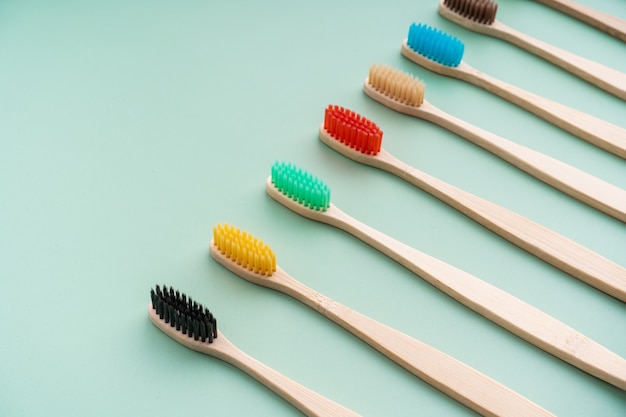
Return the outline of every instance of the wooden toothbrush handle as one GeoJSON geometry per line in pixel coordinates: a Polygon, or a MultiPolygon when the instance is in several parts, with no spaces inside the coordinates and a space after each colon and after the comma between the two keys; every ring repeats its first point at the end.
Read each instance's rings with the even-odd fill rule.
{"type": "Polygon", "coordinates": [[[395,158],[385,151],[381,151],[376,158],[370,158],[369,164],[392,173],[434,196],[490,230],[550,264],[626,303],[626,269],[605,258],[585,247],[559,234],[520,215],[428,175],[395,158]]]}
{"type": "Polygon", "coordinates": [[[580,56],[556,47],[550,44],[515,30],[497,21],[491,25],[493,35],[520,47],[560,67],[573,74],[626,101],[626,74],[589,59],[580,56]]]}
{"type": "Polygon", "coordinates": [[[462,62],[451,75],[467,81],[499,96],[554,124],[558,127],[567,131],[595,145],[626,159],[626,130],[596,117],[532,93],[483,73],[462,62]]]}
{"type": "Polygon", "coordinates": [[[189,337],[178,330],[163,322],[156,313],[151,303],[148,308],[148,313],[151,321],[162,331],[174,340],[191,349],[220,359],[236,367],[249,375],[270,389],[309,417],[323,417],[327,416],[344,417],[358,417],[358,414],[307,388],[290,379],[241,351],[226,338],[219,330],[216,337],[212,343],[202,342],[189,337]]]}
{"type": "Polygon", "coordinates": [[[620,388],[626,390],[626,361],[618,355],[549,315],[517,298],[474,276],[417,250],[392,238],[349,216],[332,205],[327,223],[346,231],[390,257],[457,301],[525,340],[584,371],[620,388]]]}
{"type": "Polygon", "coordinates": [[[229,342],[220,334],[205,352],[237,367],[270,389],[298,409],[305,415],[311,417],[325,417],[329,416],[340,417],[358,417],[358,414],[323,396],[301,385],[248,355],[237,348],[229,342]]]}
{"type": "Polygon", "coordinates": [[[401,366],[429,384],[456,400],[484,416],[551,416],[552,414],[519,394],[465,364],[422,342],[346,307],[290,278],[286,273],[279,278],[285,288],[280,289],[317,311],[352,333],[401,366]]]}
{"type": "Polygon", "coordinates": [[[426,115],[421,117],[439,125],[485,149],[531,175],[565,193],[601,211],[626,223],[626,191],[565,163],[541,153],[513,142],[447,114],[425,101],[416,111],[426,115]]]}
{"type": "Polygon", "coordinates": [[[538,2],[553,8],[607,33],[614,37],[626,42],[626,20],[617,17],[577,3],[569,0],[535,0],[538,2]]]}
{"type": "Polygon", "coordinates": [[[438,13],[450,21],[470,30],[504,40],[548,61],[616,96],[626,100],[626,74],[591,60],[561,49],[518,31],[496,20],[490,24],[479,23],[465,17],[449,9],[445,4],[444,0],[439,0],[438,13]]]}

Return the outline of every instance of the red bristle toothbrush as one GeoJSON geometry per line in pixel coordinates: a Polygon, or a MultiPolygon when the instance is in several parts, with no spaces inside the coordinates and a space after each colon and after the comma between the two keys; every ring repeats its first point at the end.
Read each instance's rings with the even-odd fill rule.
{"type": "MultiPolygon", "coordinates": [[[[374,147],[359,147],[351,141],[351,137],[344,134],[339,130],[331,131],[333,125],[324,123],[320,128],[320,139],[328,146],[352,160],[390,172],[434,196],[512,243],[569,274],[621,300],[626,302],[626,269],[583,246],[559,234],[520,215],[444,182],[421,171],[394,157],[390,153],[379,147],[378,140],[373,141],[374,147]]],[[[405,103],[411,99],[388,98],[388,93],[369,87],[370,94],[375,93],[377,100],[386,100],[388,106],[405,107],[403,113],[411,114],[414,108],[405,103]]],[[[417,92],[411,89],[415,81],[412,77],[405,75],[410,78],[399,78],[405,86],[397,88],[390,81],[386,85],[390,88],[412,96],[417,92]]],[[[344,113],[343,117],[351,118],[351,116],[331,106],[329,112],[344,113]]],[[[354,130],[359,130],[358,118],[352,119],[354,130]]],[[[366,80],[366,86],[371,85],[366,80]]]]}

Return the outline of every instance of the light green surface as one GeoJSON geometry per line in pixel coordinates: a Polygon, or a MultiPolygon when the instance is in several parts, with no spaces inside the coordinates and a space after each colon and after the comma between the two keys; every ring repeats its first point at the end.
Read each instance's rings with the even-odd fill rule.
{"type": "MultiPolygon", "coordinates": [[[[340,302],[434,346],[489,375],[560,416],[626,416],[626,394],[529,345],[457,303],[383,255],[341,231],[301,218],[267,197],[263,186],[275,159],[293,162],[323,179],[332,188],[332,201],[347,213],[400,240],[486,280],[540,308],[626,358],[626,306],[525,253],[426,194],[392,176],[345,159],[319,142],[316,135],[326,104],[341,104],[377,122],[385,133],[383,147],[418,168],[537,221],[626,266],[626,226],[554,190],[469,143],[433,125],[392,112],[367,98],[360,89],[371,63],[388,64],[416,74],[426,82],[428,100],[449,113],[569,163],[626,189],[626,163],[475,87],[430,73],[400,57],[400,44],[413,21],[431,24],[460,37],[466,44],[466,61],[487,73],[626,127],[625,103],[504,42],[464,30],[436,15],[437,1],[370,2],[298,1],[243,2],[187,1],[4,1],[0,3],[0,274],[3,283],[0,328],[0,416],[102,416],[248,415],[297,416],[299,412],[255,381],[224,362],[187,350],[156,330],[146,316],[150,287],[157,283],[175,286],[212,308],[225,335],[241,349],[293,379],[366,416],[466,416],[474,413],[409,374],[345,331],[289,297],[241,280],[215,263],[207,253],[213,224],[232,223],[265,240],[276,252],[279,264],[297,279],[340,302]]],[[[502,0],[497,18],[513,27],[626,72],[626,44],[538,4],[525,1],[502,0]]],[[[589,5],[626,18],[623,0],[585,1],[589,5]]]]}

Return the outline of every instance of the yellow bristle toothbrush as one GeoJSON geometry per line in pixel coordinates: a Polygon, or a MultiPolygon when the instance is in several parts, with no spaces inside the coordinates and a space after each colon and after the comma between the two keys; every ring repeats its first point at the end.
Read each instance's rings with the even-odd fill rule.
{"type": "Polygon", "coordinates": [[[497,2],[490,0],[439,0],[438,13],[445,18],[467,29],[507,41],[550,62],[592,84],[622,99],[626,99],[626,74],[559,48],[520,32],[496,20],[497,2]]]}
{"type": "MultiPolygon", "coordinates": [[[[439,199],[485,227],[523,249],[580,280],[589,284],[626,303],[626,269],[595,252],[555,232],[505,208],[485,200],[429,175],[396,158],[380,146],[380,141],[376,148],[366,148],[357,145],[350,135],[346,135],[326,122],[320,127],[319,136],[321,141],[336,151],[354,161],[381,169],[397,176],[439,199]]],[[[378,101],[409,115],[423,98],[423,92],[420,88],[419,82],[409,75],[398,72],[389,73],[387,69],[374,66],[370,73],[372,77],[365,81],[366,92],[378,101]],[[401,91],[402,95],[395,94],[401,91]]],[[[355,135],[361,128],[358,121],[351,120],[350,124],[355,135]]]]}
{"type": "MultiPolygon", "coordinates": [[[[359,313],[315,291],[296,280],[276,265],[274,253],[266,244],[254,236],[228,225],[217,225],[213,231],[214,235],[210,245],[210,254],[220,264],[237,275],[253,283],[285,293],[300,301],[347,330],[413,374],[481,415],[506,417],[521,416],[553,416],[549,412],[519,394],[463,363],[430,346],[392,328],[359,313]]],[[[319,196],[311,196],[311,201],[319,201],[319,196]]]]}
{"type": "Polygon", "coordinates": [[[612,36],[626,43],[626,20],[620,18],[597,10],[570,0],[534,0],[568,15],[598,29],[603,31],[612,36]]]}
{"type": "Polygon", "coordinates": [[[218,331],[215,317],[209,310],[186,295],[165,286],[161,289],[158,285],[151,291],[151,303],[148,309],[149,318],[153,324],[171,338],[190,349],[218,358],[240,369],[264,385],[291,404],[305,415],[311,417],[358,417],[358,414],[299,384],[244,353],[235,346],[218,331]]]}
{"type": "Polygon", "coordinates": [[[592,144],[626,159],[626,129],[617,126],[599,118],[532,93],[483,73],[472,67],[462,60],[465,46],[459,39],[427,25],[414,23],[410,26],[407,38],[402,42],[401,51],[406,58],[427,69],[439,74],[459,79],[484,89],[526,110],[564,130],[592,144]]]}
{"type": "MultiPolygon", "coordinates": [[[[540,310],[486,282],[468,273],[432,257],[396,240],[351,217],[330,202],[330,188],[318,178],[291,164],[277,162],[272,168],[272,172],[266,183],[266,191],[273,199],[298,214],[310,219],[336,227],[349,233],[383,253],[454,299],[519,337],[570,364],[626,391],[626,360],[613,352],[540,310]]],[[[258,276],[257,283],[262,283],[262,278],[258,276]]]]}

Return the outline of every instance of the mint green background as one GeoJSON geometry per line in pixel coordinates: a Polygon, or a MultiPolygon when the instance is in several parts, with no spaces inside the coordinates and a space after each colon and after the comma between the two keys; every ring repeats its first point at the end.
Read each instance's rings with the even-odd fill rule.
{"type": "MultiPolygon", "coordinates": [[[[371,63],[386,63],[417,75],[427,83],[427,100],[453,115],[578,167],[626,189],[626,163],[475,87],[428,72],[400,57],[400,44],[411,22],[425,22],[458,36],[466,45],[465,61],[484,72],[626,127],[626,104],[535,57],[501,41],[467,31],[437,16],[437,1],[162,1],[2,1],[0,5],[0,276],[3,282],[0,307],[0,416],[99,416],[248,415],[297,416],[296,410],[254,380],[229,365],[183,348],[156,330],[146,316],[150,287],[157,283],[172,285],[211,307],[225,335],[241,349],[293,379],[366,416],[467,416],[473,413],[406,372],[339,327],[287,296],[246,282],[217,265],[207,254],[213,224],[232,223],[265,240],[276,252],[279,264],[297,279],[340,302],[438,348],[498,380],[560,416],[626,416],[626,393],[594,378],[528,344],[447,297],[388,258],[341,231],[300,217],[272,201],[264,192],[264,183],[274,160],[292,161],[330,184],[334,203],[352,216],[404,242],[478,276],[542,309],[626,358],[626,306],[525,253],[440,202],[395,177],[345,159],[319,142],[316,134],[327,104],[341,104],[377,122],[385,132],[383,147],[418,168],[537,221],[626,266],[626,225],[571,199],[442,128],[392,112],[367,98],[360,89],[371,63]]],[[[626,44],[534,2],[502,0],[497,18],[505,24],[626,72],[626,44]]],[[[585,1],[589,5],[626,18],[623,0],[585,1]]]]}

